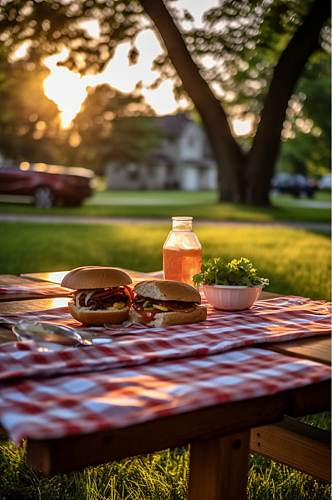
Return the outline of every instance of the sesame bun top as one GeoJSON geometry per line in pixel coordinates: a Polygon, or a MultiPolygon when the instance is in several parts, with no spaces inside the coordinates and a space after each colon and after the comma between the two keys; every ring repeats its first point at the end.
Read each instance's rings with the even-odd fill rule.
{"type": "Polygon", "coordinates": [[[81,267],[71,270],[63,279],[61,284],[62,286],[76,290],[85,289],[108,288],[112,287],[129,285],[133,282],[128,274],[120,269],[108,267],[96,266],[84,266],[86,267],[81,267]]]}
{"type": "Polygon", "coordinates": [[[201,303],[201,297],[199,291],[190,285],[179,281],[163,280],[148,280],[140,283],[135,286],[134,291],[139,295],[148,298],[158,300],[177,301],[201,303]]]}

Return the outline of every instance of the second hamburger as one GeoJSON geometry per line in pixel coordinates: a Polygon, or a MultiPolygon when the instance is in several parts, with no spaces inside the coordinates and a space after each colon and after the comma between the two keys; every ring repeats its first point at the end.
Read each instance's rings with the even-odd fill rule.
{"type": "Polygon", "coordinates": [[[132,320],[141,323],[156,327],[199,322],[205,320],[207,316],[207,310],[205,306],[200,305],[201,301],[201,296],[197,289],[187,284],[181,282],[166,280],[158,281],[153,280],[142,282],[136,285],[134,289],[136,296],[133,302],[130,314],[132,320]]]}

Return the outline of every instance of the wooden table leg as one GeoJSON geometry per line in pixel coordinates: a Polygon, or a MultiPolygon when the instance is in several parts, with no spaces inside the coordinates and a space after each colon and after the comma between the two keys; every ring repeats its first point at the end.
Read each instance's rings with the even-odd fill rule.
{"type": "Polygon", "coordinates": [[[192,442],[190,450],[190,465],[189,488],[188,500],[239,500],[247,498],[246,491],[247,483],[250,430],[226,436],[207,440],[192,442]]]}

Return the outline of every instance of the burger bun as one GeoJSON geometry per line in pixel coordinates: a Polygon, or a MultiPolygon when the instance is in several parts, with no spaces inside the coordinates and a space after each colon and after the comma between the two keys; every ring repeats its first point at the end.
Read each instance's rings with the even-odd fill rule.
{"type": "Polygon", "coordinates": [[[147,280],[137,284],[134,288],[134,291],[139,295],[147,298],[148,299],[172,301],[187,302],[201,303],[201,297],[199,291],[191,285],[182,282],[169,280],[147,280]]]}
{"type": "Polygon", "coordinates": [[[181,311],[174,311],[157,313],[151,321],[147,320],[134,309],[131,309],[130,316],[130,320],[134,322],[146,324],[152,327],[165,327],[175,325],[185,324],[189,324],[204,321],[207,316],[207,307],[199,305],[195,307],[192,311],[187,312],[181,311]]]}
{"type": "Polygon", "coordinates": [[[86,266],[82,267],[76,268],[67,273],[63,279],[61,285],[67,288],[78,290],[85,290],[101,288],[107,288],[130,285],[132,281],[129,275],[124,271],[120,269],[110,267],[94,266],[86,266]]]}
{"type": "Polygon", "coordinates": [[[89,310],[85,308],[75,306],[74,302],[69,302],[68,306],[70,314],[78,321],[85,325],[92,325],[115,324],[120,324],[127,320],[129,315],[129,308],[127,307],[120,310],[109,310],[89,310]]]}

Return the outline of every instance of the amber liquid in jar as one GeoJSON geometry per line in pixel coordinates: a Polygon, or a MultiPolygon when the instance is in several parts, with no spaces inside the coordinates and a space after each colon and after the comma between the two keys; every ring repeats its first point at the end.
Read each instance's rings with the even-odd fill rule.
{"type": "Polygon", "coordinates": [[[192,217],[172,217],[172,229],[165,242],[163,249],[163,264],[164,278],[170,280],[175,280],[184,282],[193,285],[192,276],[200,272],[202,261],[202,248],[197,236],[192,230],[192,217]]]}

